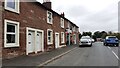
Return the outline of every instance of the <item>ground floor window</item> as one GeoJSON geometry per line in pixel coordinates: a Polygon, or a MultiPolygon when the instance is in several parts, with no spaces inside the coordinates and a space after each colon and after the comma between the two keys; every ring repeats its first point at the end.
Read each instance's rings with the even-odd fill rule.
{"type": "Polygon", "coordinates": [[[64,32],[61,32],[61,43],[64,43],[64,32]]]}
{"type": "Polygon", "coordinates": [[[53,31],[50,29],[48,29],[47,32],[47,42],[48,44],[52,44],[53,42],[53,31]]]}
{"type": "Polygon", "coordinates": [[[9,20],[5,20],[4,28],[5,26],[4,30],[6,30],[4,32],[5,36],[4,34],[5,38],[4,36],[5,43],[4,41],[4,47],[12,47],[19,46],[19,22],[17,22],[9,20]]]}

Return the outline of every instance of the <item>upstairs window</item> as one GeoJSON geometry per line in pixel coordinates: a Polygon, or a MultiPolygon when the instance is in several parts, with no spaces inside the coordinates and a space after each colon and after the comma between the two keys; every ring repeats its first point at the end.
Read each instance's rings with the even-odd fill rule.
{"type": "Polygon", "coordinates": [[[73,30],[75,33],[75,29],[76,29],[74,25],[73,30]]]}
{"type": "Polygon", "coordinates": [[[68,22],[68,28],[70,28],[70,22],[68,22]]]}
{"type": "Polygon", "coordinates": [[[61,27],[64,28],[64,19],[62,17],[60,23],[61,23],[61,27]]]}
{"type": "Polygon", "coordinates": [[[19,13],[19,0],[5,0],[5,9],[13,12],[19,13]]]}
{"type": "Polygon", "coordinates": [[[52,20],[53,20],[52,16],[52,12],[48,11],[47,12],[47,23],[52,24],[52,20]]]}

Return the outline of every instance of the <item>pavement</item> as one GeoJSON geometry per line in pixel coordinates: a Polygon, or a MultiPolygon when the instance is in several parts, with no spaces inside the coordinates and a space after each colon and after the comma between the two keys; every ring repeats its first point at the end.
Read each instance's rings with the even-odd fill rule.
{"type": "Polygon", "coordinates": [[[70,52],[74,49],[75,49],[77,45],[71,45],[61,48],[56,49],[49,52],[43,52],[43,53],[39,55],[25,56],[21,56],[14,58],[10,59],[6,59],[2,60],[2,68],[17,68],[21,67],[21,68],[25,67],[26,68],[26,67],[31,68],[35,68],[36,66],[36,68],[40,66],[42,66],[60,57],[70,52]]]}

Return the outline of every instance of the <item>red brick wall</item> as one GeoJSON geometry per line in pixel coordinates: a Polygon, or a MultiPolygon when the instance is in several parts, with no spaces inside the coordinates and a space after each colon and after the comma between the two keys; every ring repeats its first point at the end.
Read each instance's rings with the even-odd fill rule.
{"type": "MultiPolygon", "coordinates": [[[[19,40],[20,44],[20,47],[13,48],[13,47],[11,48],[3,48],[3,57],[6,58],[6,57],[8,58],[21,55],[25,55],[26,51],[26,27],[34,28],[37,29],[44,30],[44,45],[46,51],[48,46],[47,43],[47,29],[53,29],[53,34],[54,32],[53,37],[54,37],[53,40],[53,44],[51,45],[53,48],[54,49],[55,42],[54,38],[55,40],[55,32],[60,32],[58,33],[65,32],[65,29],[61,29],[60,24],[60,16],[57,15],[53,13],[53,24],[51,25],[47,23],[47,10],[42,7],[37,3],[27,2],[21,2],[20,5],[20,14],[15,13],[7,10],[4,11],[3,18],[3,22],[5,18],[6,19],[20,22],[20,40],[19,38],[20,42],[19,40]]],[[[2,46],[4,47],[4,45],[2,46]]]]}
{"type": "MultiPolygon", "coordinates": [[[[20,40],[19,38],[20,42],[19,40],[20,44],[20,47],[16,48],[4,48],[3,52],[3,56],[6,57],[10,57],[10,55],[13,56],[21,55],[25,54],[26,50],[26,27],[29,27],[38,29],[45,30],[45,34],[44,32],[45,35],[46,37],[46,32],[47,28],[46,24],[47,26],[46,19],[46,10],[45,10],[35,3],[29,2],[21,2],[20,5],[20,14],[15,13],[5,10],[4,13],[4,19],[6,19],[20,22],[20,40]]],[[[46,46],[46,41],[44,43],[45,43],[46,46]]],[[[46,40],[46,38],[45,36],[45,40],[46,40]]]]}
{"type": "MultiPolygon", "coordinates": [[[[61,18],[61,17],[55,14],[54,15],[54,22],[53,26],[54,34],[56,33],[54,32],[58,32],[60,36],[60,45],[65,45],[65,43],[61,43],[61,32],[64,32],[65,34],[66,23],[67,23],[65,19],[64,22],[65,20],[64,24],[65,24],[64,28],[61,28],[60,22],[61,18]]],[[[55,43],[55,35],[54,37],[54,41],[55,43]]],[[[65,38],[64,37],[64,39],[65,39],[65,38]]],[[[55,45],[56,44],[54,44],[54,45],[55,45]]]]}
{"type": "Polygon", "coordinates": [[[76,39],[78,45],[80,40],[79,37],[79,32],[76,32],[76,39]]]}

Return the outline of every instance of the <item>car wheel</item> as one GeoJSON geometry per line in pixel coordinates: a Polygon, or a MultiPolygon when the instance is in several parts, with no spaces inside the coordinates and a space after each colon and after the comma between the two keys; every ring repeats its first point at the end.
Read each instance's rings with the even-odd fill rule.
{"type": "Polygon", "coordinates": [[[106,45],[107,46],[108,46],[107,42],[106,45]]]}
{"type": "Polygon", "coordinates": [[[91,48],[92,44],[92,42],[90,46],[91,48]]]}
{"type": "Polygon", "coordinates": [[[105,42],[104,45],[105,46],[106,46],[105,42]]]}
{"type": "Polygon", "coordinates": [[[116,44],[117,48],[119,45],[120,44],[116,44]]]}
{"type": "Polygon", "coordinates": [[[105,42],[104,46],[108,46],[107,42],[106,44],[105,42]]]}

